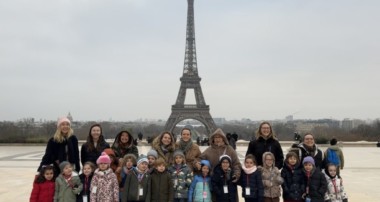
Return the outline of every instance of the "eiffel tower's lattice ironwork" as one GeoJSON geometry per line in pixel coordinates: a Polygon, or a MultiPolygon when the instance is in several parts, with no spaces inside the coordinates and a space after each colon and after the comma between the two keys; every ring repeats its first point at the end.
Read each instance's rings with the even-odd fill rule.
{"type": "Polygon", "coordinates": [[[165,125],[165,129],[172,132],[177,124],[183,120],[188,119],[192,119],[200,121],[204,125],[209,135],[217,128],[215,124],[210,113],[209,105],[206,105],[204,97],[202,91],[200,83],[201,79],[198,74],[198,71],[196,55],[195,37],[194,20],[194,0],[187,0],[188,3],[187,20],[186,41],[185,58],[182,78],[180,78],[181,84],[177,98],[176,103],[172,107],[172,111],[170,116],[165,125]],[[193,89],[195,94],[195,98],[196,104],[193,105],[185,104],[186,93],[187,89],[193,89]]]}

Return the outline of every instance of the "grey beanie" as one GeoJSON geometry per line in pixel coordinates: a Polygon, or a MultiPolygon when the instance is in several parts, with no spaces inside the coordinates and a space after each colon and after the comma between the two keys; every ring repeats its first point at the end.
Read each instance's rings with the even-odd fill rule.
{"type": "Polygon", "coordinates": [[[64,161],[59,164],[60,172],[62,173],[64,168],[68,165],[69,165],[71,164],[67,161],[64,161]]]}
{"type": "Polygon", "coordinates": [[[176,150],[175,152],[174,150],[173,156],[174,158],[179,155],[183,157],[184,159],[185,157],[185,156],[182,150],[176,150]]]}
{"type": "Polygon", "coordinates": [[[156,158],[157,159],[158,158],[158,154],[156,150],[152,149],[147,153],[147,157],[152,156],[156,158]]]}

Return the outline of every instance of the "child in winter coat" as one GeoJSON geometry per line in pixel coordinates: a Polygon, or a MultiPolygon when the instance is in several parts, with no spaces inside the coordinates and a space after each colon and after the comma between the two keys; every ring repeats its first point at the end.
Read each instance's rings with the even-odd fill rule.
{"type": "Polygon", "coordinates": [[[36,176],[33,184],[33,188],[30,197],[30,202],[52,202],[54,198],[55,185],[54,178],[54,166],[52,165],[42,165],[39,174],[36,176]]]}
{"type": "Polygon", "coordinates": [[[211,191],[211,176],[210,178],[211,167],[210,162],[207,160],[201,160],[200,165],[201,163],[201,174],[195,175],[195,176],[191,185],[190,186],[188,194],[188,202],[211,202],[212,198],[211,191]]]}
{"type": "Polygon", "coordinates": [[[234,174],[232,168],[231,159],[232,158],[227,155],[224,155],[220,156],[219,164],[214,168],[214,172],[212,177],[211,179],[213,190],[214,194],[215,192],[216,200],[219,202],[233,202],[237,201],[237,183],[236,185],[237,179],[233,178],[234,174]]]}
{"type": "Polygon", "coordinates": [[[79,175],[80,180],[83,185],[83,189],[77,197],[77,202],[90,202],[90,187],[93,174],[95,170],[95,166],[93,162],[88,161],[83,164],[82,174],[79,175]]]}
{"type": "Polygon", "coordinates": [[[147,153],[147,158],[149,162],[148,166],[149,170],[149,174],[150,173],[154,170],[155,159],[156,161],[158,157],[158,154],[156,150],[152,149],[147,153]]]}
{"type": "Polygon", "coordinates": [[[246,202],[262,202],[263,200],[264,190],[261,173],[262,172],[257,169],[256,159],[252,154],[248,154],[245,158],[244,163],[244,165],[242,165],[242,169],[241,176],[238,182],[238,183],[242,188],[242,195],[246,202]]]}
{"type": "Polygon", "coordinates": [[[123,187],[124,188],[125,181],[128,175],[132,173],[133,167],[137,164],[135,155],[133,154],[128,154],[126,155],[125,155],[122,161],[122,169],[120,175],[122,176],[120,177],[121,181],[119,183],[120,192],[122,192],[124,191],[123,187]]]}
{"type": "Polygon", "coordinates": [[[324,172],[325,172],[325,176],[327,181],[327,192],[326,192],[324,200],[330,202],[347,202],[348,200],[346,193],[344,190],[342,178],[337,174],[338,168],[336,165],[332,164],[327,164],[327,165],[324,172]]]}
{"type": "Polygon", "coordinates": [[[282,185],[284,202],[303,202],[302,195],[305,191],[305,187],[303,174],[302,167],[300,167],[300,161],[297,154],[293,152],[288,152],[286,156],[286,158],[284,162],[284,165],[281,171],[281,175],[284,180],[284,182],[282,185]]]}
{"type": "Polygon", "coordinates": [[[304,175],[304,179],[306,188],[303,197],[305,200],[305,202],[324,202],[324,197],[327,190],[327,184],[326,179],[323,173],[317,169],[316,170],[314,159],[310,156],[306,156],[308,157],[305,157],[302,163],[303,163],[304,170],[303,168],[304,175]]]}
{"type": "Polygon", "coordinates": [[[98,167],[95,171],[91,184],[90,191],[91,189],[90,200],[92,202],[106,201],[109,202],[118,202],[119,200],[119,186],[116,175],[115,174],[110,167],[111,161],[110,157],[104,152],[102,152],[102,155],[97,159],[97,163],[98,167]]]}
{"type": "Polygon", "coordinates": [[[174,159],[174,162],[172,166],[168,170],[171,176],[172,182],[173,182],[174,194],[174,202],[186,202],[188,197],[188,189],[191,184],[193,176],[192,172],[187,165],[185,160],[185,156],[183,152],[180,150],[176,150],[173,155],[174,159]]]}
{"type": "Polygon", "coordinates": [[[148,162],[147,158],[143,155],[142,154],[137,162],[137,167],[133,167],[128,175],[123,186],[124,188],[123,193],[122,191],[121,197],[123,202],[141,202],[145,201],[148,191],[150,179],[150,175],[148,172],[148,162]]]}
{"type": "Polygon", "coordinates": [[[72,166],[69,162],[65,161],[64,161],[59,164],[59,167],[61,171],[61,173],[57,178],[55,182],[55,187],[54,202],[76,202],[77,196],[82,190],[83,186],[81,182],[77,173],[73,171],[73,167],[72,166]]]}
{"type": "Polygon", "coordinates": [[[274,155],[270,152],[265,152],[263,155],[262,159],[263,163],[262,174],[262,179],[264,187],[264,202],[269,201],[274,202],[278,202],[280,201],[281,191],[281,184],[283,183],[283,179],[280,172],[274,163],[275,159],[274,155]]]}
{"type": "Polygon", "coordinates": [[[173,202],[173,185],[171,180],[170,175],[166,170],[165,164],[166,166],[165,160],[162,158],[158,158],[155,162],[155,168],[153,172],[151,174],[151,181],[149,189],[147,196],[146,202],[173,202]]]}

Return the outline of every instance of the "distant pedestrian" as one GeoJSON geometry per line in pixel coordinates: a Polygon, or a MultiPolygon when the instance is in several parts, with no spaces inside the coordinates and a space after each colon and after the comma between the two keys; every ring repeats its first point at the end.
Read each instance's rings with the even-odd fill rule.
{"type": "Polygon", "coordinates": [[[254,155],[257,161],[257,165],[259,166],[263,166],[264,164],[263,159],[262,157],[265,152],[270,152],[274,155],[275,159],[274,165],[279,169],[281,169],[283,165],[284,158],[282,148],[280,144],[280,143],[275,136],[273,129],[269,122],[262,122],[259,127],[256,133],[256,139],[250,141],[246,154],[246,155],[250,154],[254,155]]]}
{"type": "Polygon", "coordinates": [[[339,177],[340,173],[340,170],[343,170],[344,166],[344,157],[343,153],[341,149],[337,144],[338,142],[336,138],[332,138],[330,141],[330,145],[326,150],[324,153],[324,162],[325,168],[328,164],[332,164],[336,165],[337,169],[337,174],[339,177]]]}
{"type": "Polygon", "coordinates": [[[83,166],[85,162],[91,161],[89,162],[91,162],[95,165],[98,158],[101,154],[106,148],[110,148],[109,144],[106,142],[102,133],[102,129],[100,125],[99,124],[95,124],[90,127],[89,133],[87,137],[86,142],[82,145],[81,150],[81,161],[83,166]]]}
{"type": "Polygon", "coordinates": [[[226,136],[229,143],[234,150],[236,150],[236,140],[233,138],[231,133],[227,133],[226,136]]]}
{"type": "Polygon", "coordinates": [[[54,199],[55,186],[54,169],[53,165],[43,165],[41,168],[39,173],[35,178],[33,185],[32,191],[30,197],[30,202],[52,202],[54,199]]]}
{"type": "Polygon", "coordinates": [[[119,202],[119,186],[116,175],[115,174],[110,167],[111,161],[111,160],[108,155],[104,152],[103,152],[101,156],[98,158],[97,163],[98,167],[95,171],[94,176],[91,182],[91,188],[90,201],[93,202],[107,201],[108,202],[119,202]]]}
{"type": "Polygon", "coordinates": [[[61,171],[58,165],[64,161],[68,161],[73,167],[78,174],[80,170],[78,140],[76,136],[75,136],[72,128],[71,127],[71,123],[69,119],[65,117],[63,117],[58,120],[57,125],[57,129],[53,137],[50,138],[47,144],[46,150],[38,169],[39,171],[43,165],[48,165],[53,164],[56,170],[55,175],[58,175],[61,171]]]}

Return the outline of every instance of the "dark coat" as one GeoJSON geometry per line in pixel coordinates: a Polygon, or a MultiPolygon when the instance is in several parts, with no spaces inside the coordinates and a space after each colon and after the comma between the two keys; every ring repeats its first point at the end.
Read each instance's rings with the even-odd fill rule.
{"type": "Polygon", "coordinates": [[[108,143],[104,141],[104,142],[97,143],[99,144],[97,146],[93,151],[89,151],[88,148],[88,144],[91,144],[89,143],[84,143],[81,148],[81,160],[82,166],[85,162],[89,161],[95,164],[96,166],[96,161],[104,150],[105,149],[110,147],[108,143]]]}
{"type": "Polygon", "coordinates": [[[161,173],[159,172],[155,169],[152,173],[151,176],[151,185],[147,195],[146,202],[164,202],[162,201],[169,202],[173,202],[174,197],[173,188],[173,184],[170,175],[167,171],[165,171],[161,173]]]}
{"type": "Polygon", "coordinates": [[[128,174],[124,184],[123,185],[124,188],[121,195],[122,201],[122,202],[131,201],[145,201],[146,197],[147,196],[149,192],[148,192],[150,184],[150,174],[146,173],[144,174],[140,182],[138,179],[138,174],[139,174],[135,167],[133,169],[130,174],[128,174]],[[143,195],[141,196],[140,197],[139,193],[141,187],[143,190],[143,195]]]}
{"type": "Polygon", "coordinates": [[[216,197],[216,201],[221,202],[236,202],[237,200],[237,184],[232,182],[233,171],[232,171],[225,173],[222,169],[220,164],[214,168],[214,172],[212,177],[211,178],[212,190],[216,197]],[[224,193],[224,185],[228,185],[228,193],[224,193]]]}
{"type": "Polygon", "coordinates": [[[262,175],[261,171],[257,170],[254,172],[250,174],[246,174],[242,169],[240,180],[239,178],[238,184],[241,185],[242,189],[242,194],[243,198],[248,199],[255,199],[259,202],[261,202],[263,201],[264,193],[264,189],[262,179],[262,175]],[[249,187],[250,189],[250,195],[246,195],[246,187],[249,187]]]}
{"type": "Polygon", "coordinates": [[[127,154],[134,154],[136,158],[136,160],[139,156],[138,148],[137,147],[134,143],[134,141],[133,137],[129,132],[128,134],[129,138],[128,142],[126,146],[124,144],[124,146],[119,143],[120,138],[123,131],[116,136],[113,144],[112,147],[111,147],[115,154],[115,155],[118,159],[122,158],[127,154]]]}
{"type": "Polygon", "coordinates": [[[313,168],[313,169],[311,172],[311,176],[308,178],[306,175],[305,170],[303,170],[304,172],[304,179],[306,188],[309,187],[309,194],[308,194],[311,199],[312,202],[324,202],[324,198],[325,194],[327,191],[327,182],[324,174],[318,169],[313,168]]]}
{"type": "Polygon", "coordinates": [[[302,198],[302,194],[305,193],[304,173],[298,163],[295,167],[291,167],[286,163],[284,163],[284,167],[281,171],[281,175],[284,180],[284,183],[282,184],[283,194],[283,199],[286,200],[303,200],[302,198]]]}
{"type": "Polygon", "coordinates": [[[80,169],[79,157],[78,138],[74,135],[72,135],[66,140],[61,143],[55,142],[54,137],[50,138],[47,144],[46,150],[39,167],[38,170],[40,170],[42,165],[48,165],[53,164],[56,170],[54,171],[56,177],[60,172],[59,165],[60,162],[67,161],[69,162],[75,166],[75,170],[79,173],[80,169]],[[68,153],[66,155],[66,145],[68,149],[68,153]],[[67,158],[68,155],[68,160],[67,158]]]}
{"type": "Polygon", "coordinates": [[[255,156],[257,163],[258,166],[263,166],[263,164],[262,157],[265,152],[270,152],[274,154],[275,158],[275,166],[279,169],[281,169],[283,165],[284,157],[282,149],[280,144],[278,140],[277,140],[272,137],[265,139],[263,137],[259,137],[258,139],[250,141],[246,154],[246,155],[251,154],[255,156]]]}
{"type": "Polygon", "coordinates": [[[300,144],[296,146],[291,148],[290,151],[292,151],[296,153],[299,156],[300,162],[303,162],[303,159],[308,156],[314,157],[313,158],[315,162],[315,167],[317,167],[321,172],[321,170],[323,167],[323,152],[319,149],[318,149],[317,145],[315,145],[313,153],[315,154],[313,156],[312,153],[308,152],[306,148],[304,147],[303,143],[300,143],[300,144]]]}
{"type": "Polygon", "coordinates": [[[83,185],[83,188],[79,195],[77,195],[77,202],[90,202],[90,191],[91,181],[93,177],[93,174],[91,174],[86,180],[86,177],[83,173],[79,175],[80,180],[83,185]],[[83,201],[83,196],[86,195],[87,197],[87,201],[83,201]]]}

